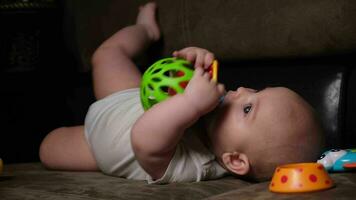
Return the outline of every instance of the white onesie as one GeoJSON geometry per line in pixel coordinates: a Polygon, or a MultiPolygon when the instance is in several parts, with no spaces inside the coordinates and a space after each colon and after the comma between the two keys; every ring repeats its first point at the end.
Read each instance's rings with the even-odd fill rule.
{"type": "Polygon", "coordinates": [[[190,130],[186,131],[182,139],[178,145],[175,153],[164,175],[159,180],[153,180],[140,166],[135,157],[131,144],[131,129],[135,122],[144,112],[140,101],[139,88],[133,88],[112,94],[92,104],[90,107],[85,120],[85,135],[97,162],[98,167],[107,174],[134,180],[146,180],[150,183],[190,182],[219,178],[226,174],[226,171],[216,162],[215,157],[202,142],[197,135],[190,130]]]}

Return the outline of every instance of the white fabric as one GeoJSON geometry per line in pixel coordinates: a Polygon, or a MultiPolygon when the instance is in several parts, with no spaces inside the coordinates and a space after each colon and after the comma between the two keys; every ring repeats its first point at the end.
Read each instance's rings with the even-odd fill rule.
{"type": "Polygon", "coordinates": [[[153,180],[140,166],[136,159],[131,146],[131,129],[135,122],[144,112],[140,102],[139,91],[138,87],[118,92],[108,96],[92,104],[90,107],[85,120],[85,135],[100,169],[107,174],[130,179],[141,180],[146,180],[150,183],[188,182],[215,179],[223,176],[226,172],[215,160],[215,156],[209,151],[199,139],[199,137],[191,131],[187,131],[179,144],[175,153],[164,175],[159,180],[153,180]]]}

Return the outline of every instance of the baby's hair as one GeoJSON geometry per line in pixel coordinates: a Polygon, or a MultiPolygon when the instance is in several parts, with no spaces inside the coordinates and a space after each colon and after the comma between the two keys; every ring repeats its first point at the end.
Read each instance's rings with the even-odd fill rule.
{"type": "Polygon", "coordinates": [[[280,145],[273,145],[263,149],[259,148],[252,149],[248,152],[246,152],[248,155],[251,163],[250,170],[246,177],[247,178],[256,181],[264,181],[270,179],[276,167],[282,165],[292,163],[315,162],[324,150],[325,140],[324,132],[322,128],[321,123],[315,112],[313,108],[309,107],[309,114],[310,118],[306,123],[305,129],[291,130],[292,131],[296,131],[295,137],[290,137],[280,145]]]}

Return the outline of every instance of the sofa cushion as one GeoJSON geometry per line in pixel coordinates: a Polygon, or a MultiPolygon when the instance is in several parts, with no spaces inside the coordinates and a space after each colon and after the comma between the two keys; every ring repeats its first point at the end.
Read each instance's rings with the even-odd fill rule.
{"type": "Polygon", "coordinates": [[[4,200],[11,199],[25,199],[29,200],[48,199],[71,199],[75,200],[94,199],[113,199],[117,200],[138,199],[154,199],[158,200],[175,199],[200,199],[214,195],[220,194],[229,191],[245,187],[251,184],[250,183],[229,177],[223,179],[191,183],[174,183],[166,185],[149,185],[144,181],[137,181],[108,176],[98,172],[80,172],[58,171],[49,171],[43,168],[40,163],[28,163],[24,164],[17,164],[5,165],[5,172],[0,177],[0,199],[4,200]]]}
{"type": "Polygon", "coordinates": [[[5,165],[5,172],[0,175],[0,199],[5,200],[19,199],[34,200],[43,199],[60,200],[64,199],[73,200],[79,200],[96,199],[100,200],[113,199],[117,200],[138,199],[136,200],[147,199],[163,200],[170,199],[215,199],[213,200],[222,199],[226,200],[233,199],[338,199],[353,199],[356,185],[356,173],[346,173],[332,174],[331,176],[337,187],[324,191],[301,194],[278,194],[270,192],[268,189],[269,182],[255,183],[246,182],[232,177],[227,177],[222,179],[191,183],[174,183],[166,185],[149,185],[142,181],[134,181],[105,175],[99,172],[76,172],[54,171],[47,171],[38,163],[28,163],[26,164],[19,164],[5,165]]]}

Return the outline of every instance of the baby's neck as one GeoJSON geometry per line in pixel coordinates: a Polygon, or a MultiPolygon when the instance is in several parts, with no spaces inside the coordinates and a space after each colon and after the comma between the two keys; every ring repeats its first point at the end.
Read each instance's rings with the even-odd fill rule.
{"type": "Polygon", "coordinates": [[[214,120],[215,116],[215,112],[213,111],[205,115],[198,120],[196,124],[195,122],[194,128],[195,128],[200,131],[198,131],[198,135],[201,140],[212,153],[213,153],[212,143],[211,142],[210,138],[211,130],[211,126],[214,120]]]}
{"type": "Polygon", "coordinates": [[[218,108],[217,108],[215,109],[209,113],[203,116],[200,120],[201,120],[203,125],[204,125],[204,128],[206,131],[207,136],[209,136],[209,140],[211,135],[212,129],[214,127],[212,127],[215,120],[216,115],[218,108]]]}
{"type": "Polygon", "coordinates": [[[199,131],[199,132],[198,136],[211,153],[215,155],[217,163],[223,168],[226,170],[227,170],[222,162],[215,153],[212,143],[210,135],[211,135],[212,124],[216,115],[216,111],[215,113],[214,111],[206,115],[200,119],[197,123],[198,124],[196,128],[197,128],[205,131],[199,131]]]}

